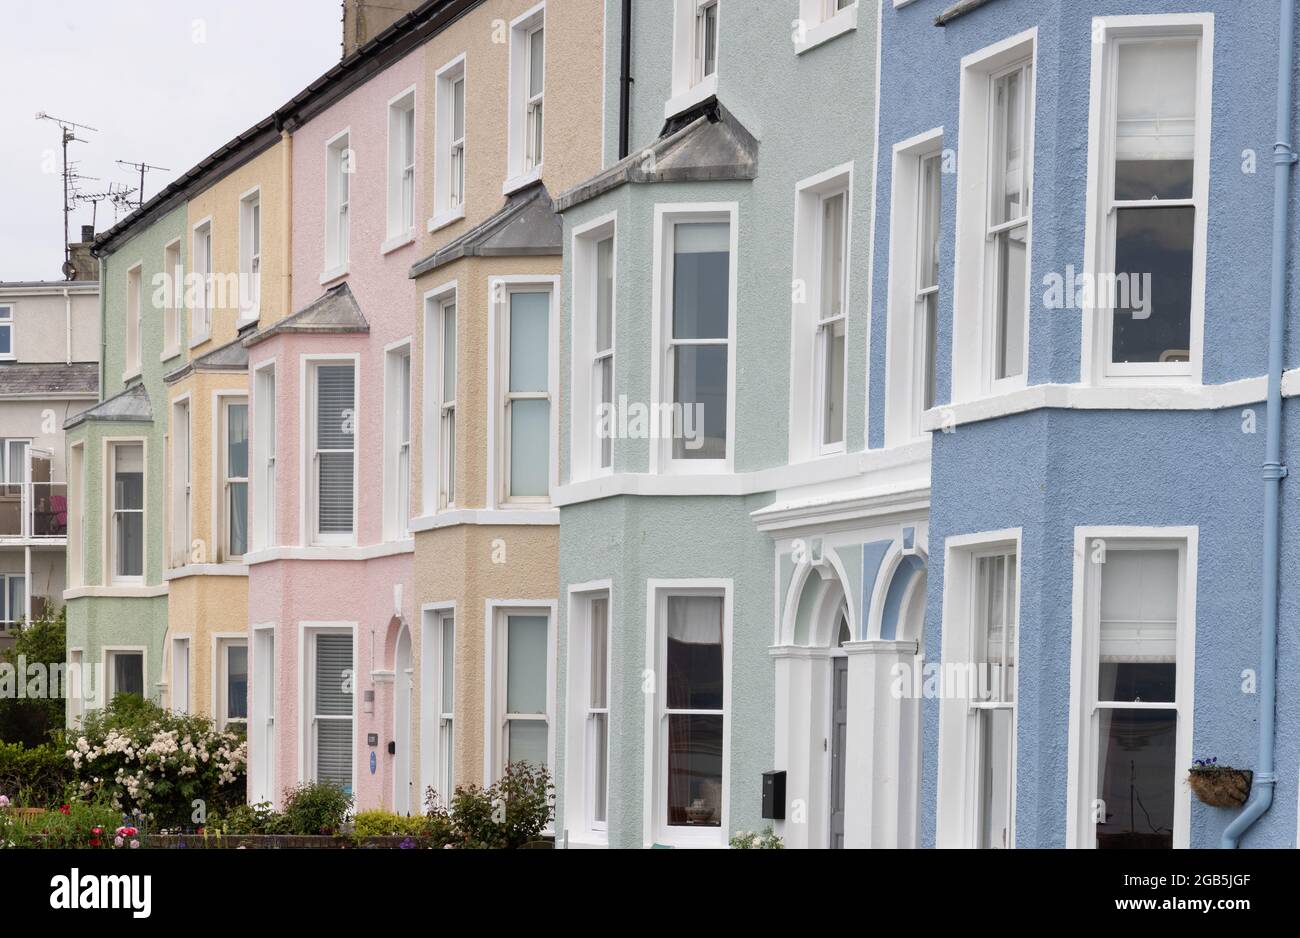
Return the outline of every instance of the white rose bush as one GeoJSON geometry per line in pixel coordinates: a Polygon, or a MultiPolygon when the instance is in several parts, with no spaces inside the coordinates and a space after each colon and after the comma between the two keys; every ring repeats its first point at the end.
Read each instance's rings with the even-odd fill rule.
{"type": "Polygon", "coordinates": [[[247,754],[247,742],[243,731],[218,730],[208,718],[171,713],[137,698],[119,697],[109,707],[88,716],[81,731],[69,733],[66,752],[80,796],[89,799],[104,799],[122,813],[149,819],[152,828],[202,827],[208,814],[218,814],[244,801],[247,754]]]}

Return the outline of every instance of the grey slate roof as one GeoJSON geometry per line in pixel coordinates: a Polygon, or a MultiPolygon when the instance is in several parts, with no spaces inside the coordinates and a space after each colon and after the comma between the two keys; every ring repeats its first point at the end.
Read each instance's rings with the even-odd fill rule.
{"type": "Polygon", "coordinates": [[[45,394],[86,394],[97,398],[99,385],[99,366],[96,362],[62,363],[14,363],[0,363],[0,397],[20,396],[35,397],[45,394]]]}
{"type": "Polygon", "coordinates": [[[539,183],[512,194],[500,210],[481,223],[426,258],[415,263],[409,272],[412,279],[466,256],[556,256],[562,254],[563,226],[544,184],[539,183]]]}
{"type": "Polygon", "coordinates": [[[556,200],[557,211],[563,212],[625,184],[641,184],[690,181],[749,180],[757,178],[759,141],[715,98],[710,99],[667,123],[661,135],[653,144],[634,153],[588,180],[559,195],[556,200]]]}
{"type": "Polygon", "coordinates": [[[346,281],[345,282],[332,288],[304,308],[267,328],[256,332],[239,341],[245,349],[249,348],[278,334],[288,333],[344,334],[369,332],[369,325],[346,281]]]}
{"type": "Polygon", "coordinates": [[[239,338],[215,350],[189,362],[180,368],[164,376],[164,383],[172,384],[195,372],[245,372],[248,364],[248,351],[239,338]]]}
{"type": "Polygon", "coordinates": [[[137,383],[120,393],[68,419],[64,425],[64,429],[70,429],[84,422],[91,421],[113,421],[146,422],[152,421],[152,410],[147,391],[142,383],[137,383]]]}

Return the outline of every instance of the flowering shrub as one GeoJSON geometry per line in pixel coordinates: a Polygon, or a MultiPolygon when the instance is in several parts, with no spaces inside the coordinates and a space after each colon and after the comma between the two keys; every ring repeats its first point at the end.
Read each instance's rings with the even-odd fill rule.
{"type": "Polygon", "coordinates": [[[449,808],[442,805],[437,793],[431,788],[426,793],[427,820],[431,845],[459,849],[516,849],[538,842],[542,832],[553,817],[554,786],[546,769],[519,762],[507,766],[501,779],[487,789],[474,785],[457,787],[449,808]]]}
{"type": "Polygon", "coordinates": [[[784,849],[783,840],[775,834],[772,827],[768,826],[761,834],[745,831],[736,832],[730,839],[729,844],[732,849],[784,849]]]}
{"type": "Polygon", "coordinates": [[[103,835],[105,829],[111,829],[123,820],[121,813],[103,802],[86,802],[75,799],[52,810],[34,814],[23,814],[13,811],[0,813],[0,848],[102,849],[107,846],[103,835]]]}
{"type": "Polygon", "coordinates": [[[338,786],[328,782],[310,782],[301,785],[285,793],[285,804],[284,817],[289,833],[307,836],[334,835],[341,829],[353,806],[353,797],[338,786]]]}
{"type": "Polygon", "coordinates": [[[81,734],[69,735],[66,756],[72,763],[74,780],[83,796],[104,796],[117,811],[149,817],[159,826],[180,826],[203,823],[207,813],[220,812],[244,801],[247,745],[242,733],[217,731],[209,719],[171,713],[141,699],[121,696],[103,710],[91,712],[81,734]]]}

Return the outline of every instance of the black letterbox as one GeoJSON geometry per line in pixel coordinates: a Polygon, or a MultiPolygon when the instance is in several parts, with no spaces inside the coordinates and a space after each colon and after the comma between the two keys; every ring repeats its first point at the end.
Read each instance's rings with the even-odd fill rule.
{"type": "Polygon", "coordinates": [[[763,819],[783,820],[785,816],[786,794],[786,770],[771,770],[763,773],[762,790],[762,815],[763,819]]]}

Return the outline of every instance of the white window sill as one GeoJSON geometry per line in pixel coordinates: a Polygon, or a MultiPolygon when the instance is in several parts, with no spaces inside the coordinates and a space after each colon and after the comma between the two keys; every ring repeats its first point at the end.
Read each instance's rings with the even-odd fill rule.
{"type": "Polygon", "coordinates": [[[211,335],[209,331],[193,337],[188,341],[188,348],[191,350],[209,341],[210,341],[211,335]]]}
{"type": "Polygon", "coordinates": [[[465,206],[462,204],[456,208],[436,214],[428,220],[427,229],[429,233],[435,232],[465,218],[465,206]]]}
{"type": "Polygon", "coordinates": [[[124,384],[130,381],[135,380],[140,378],[142,373],[142,368],[138,367],[133,370],[129,370],[123,373],[122,377],[122,381],[124,384]]]}
{"type": "Polygon", "coordinates": [[[665,121],[683,112],[716,95],[718,91],[718,76],[714,74],[688,89],[673,97],[666,102],[664,109],[664,115],[665,121]]]}
{"type": "Polygon", "coordinates": [[[260,310],[255,310],[239,317],[234,325],[237,332],[250,326],[257,325],[260,320],[260,310]]]}
{"type": "Polygon", "coordinates": [[[323,272],[320,276],[320,284],[323,286],[346,277],[349,273],[349,268],[346,264],[341,266],[329,269],[323,272]]]}
{"type": "Polygon", "coordinates": [[[395,236],[384,242],[381,248],[381,255],[386,255],[398,250],[411,244],[415,241],[416,233],[415,229],[411,228],[410,230],[395,236]]]}
{"type": "Polygon", "coordinates": [[[540,164],[524,174],[512,177],[506,180],[502,188],[503,195],[510,195],[538,181],[542,176],[543,165],[540,164]]]}
{"type": "Polygon", "coordinates": [[[584,831],[577,834],[571,834],[565,845],[567,849],[608,849],[609,843],[606,834],[584,831]]]}
{"type": "Polygon", "coordinates": [[[804,42],[795,42],[795,54],[801,54],[826,43],[837,37],[857,29],[858,11],[857,6],[853,5],[840,11],[833,17],[808,29],[805,34],[804,42]]]}
{"type": "Polygon", "coordinates": [[[166,362],[181,355],[182,349],[178,346],[173,346],[164,349],[160,355],[160,362],[166,362]]]}
{"type": "Polygon", "coordinates": [[[0,361],[17,361],[17,358],[16,354],[5,354],[0,356],[0,361]]]}

